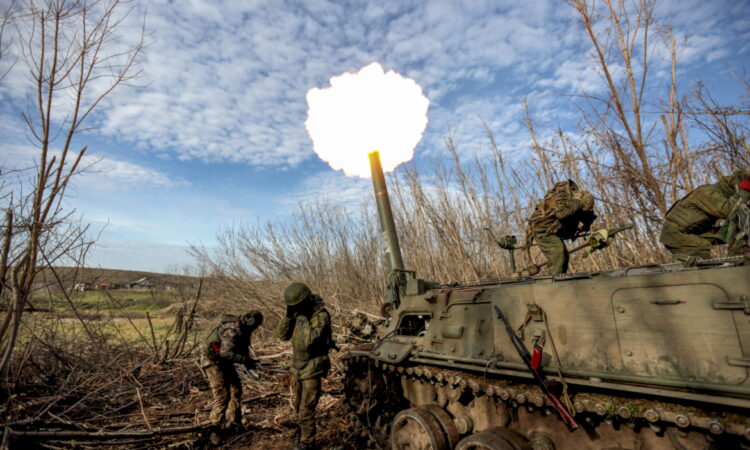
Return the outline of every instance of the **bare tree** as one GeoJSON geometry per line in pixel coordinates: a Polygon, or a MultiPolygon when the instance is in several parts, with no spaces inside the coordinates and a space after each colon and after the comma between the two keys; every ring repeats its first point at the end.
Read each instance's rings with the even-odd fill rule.
{"type": "MultiPolygon", "coordinates": [[[[678,141],[682,124],[676,96],[676,78],[677,46],[670,30],[658,30],[654,13],[655,0],[636,0],[632,2],[621,0],[604,0],[600,2],[589,0],[567,0],[579,15],[593,49],[593,57],[597,71],[603,79],[606,89],[603,95],[583,94],[591,108],[584,118],[588,134],[595,139],[595,144],[608,150],[619,168],[624,182],[636,195],[641,208],[665,213],[668,205],[659,171],[654,158],[654,132],[657,122],[646,119],[646,110],[652,75],[656,46],[662,44],[671,57],[673,79],[665,112],[661,117],[667,136],[667,150],[674,153],[677,159],[684,150],[684,142],[678,141]]],[[[670,175],[682,175],[673,171],[670,175]]],[[[650,106],[656,106],[653,101],[650,106]]]]}
{"type": "MultiPolygon", "coordinates": [[[[699,130],[707,136],[708,140],[701,150],[708,153],[718,153],[726,160],[728,167],[722,167],[722,161],[714,161],[715,169],[726,171],[750,167],[750,145],[748,141],[750,134],[750,123],[747,109],[741,110],[734,106],[720,104],[702,83],[699,83],[695,90],[694,101],[688,115],[699,130]]],[[[746,90],[750,95],[750,85],[745,80],[739,80],[746,90]]]]}
{"type": "MultiPolygon", "coordinates": [[[[10,4],[4,11],[0,12],[0,60],[2,60],[4,56],[6,56],[11,43],[7,37],[7,31],[10,27],[9,25],[13,18],[13,14],[15,10],[15,0],[13,0],[10,4]]],[[[15,60],[8,65],[8,68],[3,71],[0,71],[0,82],[4,79],[14,64],[15,60]]]]}
{"type": "Polygon", "coordinates": [[[5,372],[13,353],[24,308],[29,303],[35,279],[42,267],[51,265],[63,257],[78,259],[80,250],[86,248],[85,229],[74,222],[62,201],[73,177],[84,168],[82,162],[88,147],[76,143],[75,137],[83,130],[82,126],[105,97],[120,85],[137,77],[136,59],[143,47],[143,28],[138,29],[135,41],[123,42],[119,33],[134,7],[131,0],[27,0],[14,12],[13,19],[19,58],[29,75],[30,88],[34,91],[22,116],[28,137],[36,149],[33,169],[20,175],[3,198],[4,217],[2,254],[0,258],[0,295],[6,306],[4,316],[0,323],[0,372],[5,372]]]}

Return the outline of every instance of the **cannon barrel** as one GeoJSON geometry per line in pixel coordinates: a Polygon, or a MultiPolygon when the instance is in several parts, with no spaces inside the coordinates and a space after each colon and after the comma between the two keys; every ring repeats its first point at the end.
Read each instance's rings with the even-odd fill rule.
{"type": "Polygon", "coordinates": [[[380,228],[383,237],[389,272],[396,270],[403,270],[404,266],[401,253],[397,234],[384,175],[378,151],[372,151],[369,155],[375,197],[377,205],[380,228]]]}

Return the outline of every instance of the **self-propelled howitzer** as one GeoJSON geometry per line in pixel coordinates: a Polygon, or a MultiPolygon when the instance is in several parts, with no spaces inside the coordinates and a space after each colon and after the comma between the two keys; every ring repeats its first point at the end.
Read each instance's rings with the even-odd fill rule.
{"type": "Polygon", "coordinates": [[[530,277],[500,278],[470,283],[442,285],[417,279],[413,272],[396,269],[390,283],[392,306],[379,341],[353,349],[344,358],[346,399],[370,436],[372,445],[384,448],[485,449],[602,449],[606,448],[657,449],[747,448],[750,444],[750,266],[744,258],[726,258],[687,268],[679,264],[657,264],[606,271],[530,277]],[[543,391],[496,313],[499,308],[529,353],[553,395],[574,418],[577,428],[563,422],[559,407],[543,391]]]}

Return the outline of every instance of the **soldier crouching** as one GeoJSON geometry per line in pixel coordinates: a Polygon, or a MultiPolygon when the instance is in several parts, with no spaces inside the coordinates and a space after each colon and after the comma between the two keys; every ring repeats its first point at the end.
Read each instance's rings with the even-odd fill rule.
{"type": "Polygon", "coordinates": [[[204,366],[213,395],[213,406],[209,419],[212,423],[224,425],[228,428],[241,426],[241,406],[242,386],[234,364],[241,364],[253,371],[257,366],[257,361],[250,356],[252,332],[263,323],[263,316],[258,310],[252,310],[243,316],[223,315],[220,324],[209,334],[205,356],[207,361],[204,366]]]}
{"type": "Polygon", "coordinates": [[[750,202],[750,171],[740,170],[720,179],[717,183],[700,186],[675,203],[666,214],[665,220],[660,236],[660,240],[676,259],[686,262],[693,258],[707,259],[711,257],[711,250],[714,245],[730,244],[730,253],[747,254],[748,216],[748,206],[750,202]],[[719,228],[716,223],[721,219],[725,220],[724,226],[719,228]]]}
{"type": "Polygon", "coordinates": [[[290,370],[295,379],[294,392],[294,405],[299,431],[295,449],[304,450],[316,448],[315,439],[316,426],[315,419],[315,410],[322,391],[321,381],[330,368],[329,349],[336,347],[333,341],[329,314],[324,306],[323,300],[317,295],[312,293],[306,285],[296,282],[289,285],[285,292],[285,302],[287,306],[287,312],[278,327],[278,335],[283,340],[292,340],[293,356],[290,370]]]}
{"type": "Polygon", "coordinates": [[[580,190],[577,184],[571,180],[565,180],[555,184],[537,204],[528,224],[526,244],[527,249],[534,242],[547,259],[546,266],[549,274],[554,275],[568,272],[569,254],[563,240],[574,240],[580,235],[589,231],[592,223],[597,217],[594,212],[594,198],[589,192],[580,190]]]}

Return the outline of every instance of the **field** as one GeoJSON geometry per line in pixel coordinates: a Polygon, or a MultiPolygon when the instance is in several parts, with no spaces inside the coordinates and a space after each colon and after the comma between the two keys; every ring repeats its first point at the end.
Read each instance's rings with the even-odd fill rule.
{"type": "Polygon", "coordinates": [[[136,344],[153,331],[154,339],[161,340],[165,337],[181,308],[180,298],[176,293],[166,292],[119,290],[108,291],[60,292],[35,295],[32,312],[29,316],[27,332],[52,326],[56,323],[65,324],[66,332],[75,335],[85,331],[84,324],[99,333],[111,335],[128,344],[136,344]]]}

